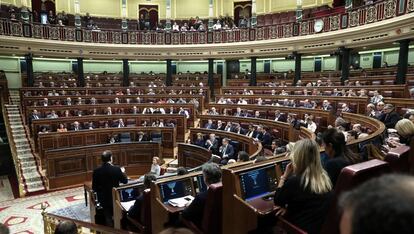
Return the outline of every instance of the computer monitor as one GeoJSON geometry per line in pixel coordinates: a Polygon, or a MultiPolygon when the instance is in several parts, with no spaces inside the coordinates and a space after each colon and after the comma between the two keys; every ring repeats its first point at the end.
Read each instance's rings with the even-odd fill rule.
{"type": "Polygon", "coordinates": [[[269,165],[263,167],[252,170],[245,172],[239,174],[241,190],[242,194],[242,199],[249,200],[267,195],[276,190],[277,186],[276,184],[277,178],[275,165],[269,165]]]}
{"type": "Polygon", "coordinates": [[[122,189],[119,190],[120,198],[120,202],[126,202],[130,201],[135,200],[139,197],[142,191],[141,191],[139,186],[133,186],[135,187],[130,187],[122,189]]]}
{"type": "Polygon", "coordinates": [[[199,175],[195,177],[196,181],[197,189],[197,193],[199,193],[207,191],[207,185],[205,184],[203,174],[202,174],[200,175],[199,175]]]}
{"type": "Polygon", "coordinates": [[[186,178],[186,179],[171,181],[159,184],[161,196],[162,201],[165,203],[172,199],[183,197],[189,195],[194,195],[192,183],[191,178],[186,178]]]}

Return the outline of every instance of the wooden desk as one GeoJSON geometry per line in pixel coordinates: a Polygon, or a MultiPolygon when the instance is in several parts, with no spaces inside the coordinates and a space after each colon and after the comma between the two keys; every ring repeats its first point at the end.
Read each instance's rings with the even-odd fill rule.
{"type": "Polygon", "coordinates": [[[31,131],[32,131],[31,135],[37,140],[38,131],[41,126],[47,126],[54,131],[57,129],[59,124],[62,123],[69,127],[70,127],[73,122],[77,121],[80,123],[92,122],[100,124],[95,124],[95,128],[100,125],[103,126],[103,123],[107,121],[110,122],[122,118],[124,122],[127,127],[141,127],[144,121],[151,122],[151,123],[157,120],[162,119],[167,122],[171,121],[175,122],[175,126],[177,134],[177,142],[184,142],[185,134],[187,130],[187,122],[184,115],[165,115],[161,114],[139,115],[134,115],[122,114],[120,115],[99,115],[93,116],[71,117],[64,117],[56,119],[38,119],[32,121],[31,131]]]}
{"type": "Polygon", "coordinates": [[[79,147],[63,148],[46,151],[45,156],[46,154],[46,177],[48,181],[48,188],[53,189],[82,184],[92,179],[92,173],[94,169],[101,165],[101,155],[104,150],[111,150],[113,154],[113,161],[114,165],[124,166],[128,175],[141,175],[149,171],[152,163],[152,158],[155,156],[162,157],[159,143],[149,142],[141,143],[136,142],[132,143],[120,143],[95,145],[79,147]]]}
{"type": "Polygon", "coordinates": [[[211,159],[212,153],[208,150],[202,147],[195,145],[191,144],[179,143],[178,146],[178,164],[180,167],[191,168],[197,167],[202,165],[211,159]]]}
{"type": "Polygon", "coordinates": [[[49,150],[63,148],[78,147],[92,145],[107,144],[110,136],[122,133],[129,133],[131,137],[131,142],[137,142],[137,133],[141,131],[149,137],[150,137],[152,132],[161,133],[162,137],[161,142],[161,154],[167,158],[174,158],[174,148],[176,145],[176,129],[172,127],[165,127],[161,128],[155,127],[128,127],[126,128],[104,128],[80,131],[56,132],[42,134],[38,135],[38,138],[36,142],[36,151],[39,152],[40,157],[43,161],[46,157],[45,152],[49,150]]]}

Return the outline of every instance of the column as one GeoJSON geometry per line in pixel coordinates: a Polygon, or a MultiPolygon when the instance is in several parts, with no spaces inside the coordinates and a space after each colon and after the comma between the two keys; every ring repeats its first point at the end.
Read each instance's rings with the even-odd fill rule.
{"type": "Polygon", "coordinates": [[[24,23],[28,23],[29,22],[29,18],[28,5],[27,0],[21,0],[21,6],[22,4],[21,13],[21,17],[24,23]]]}
{"type": "Polygon", "coordinates": [[[33,66],[33,54],[31,53],[29,53],[25,55],[26,66],[27,82],[27,83],[29,87],[33,87],[34,83],[33,66]]]}
{"type": "Polygon", "coordinates": [[[124,59],[122,60],[123,62],[123,86],[125,87],[129,86],[129,63],[128,59],[124,59]]]}
{"type": "Polygon", "coordinates": [[[251,57],[251,72],[249,85],[252,86],[256,86],[257,84],[257,78],[256,80],[257,72],[256,66],[257,64],[257,57],[251,57]]]}
{"type": "Polygon", "coordinates": [[[122,21],[121,26],[122,30],[126,31],[127,29],[128,31],[127,15],[127,11],[126,0],[122,0],[121,9],[122,21]]]}
{"type": "Polygon", "coordinates": [[[212,30],[213,28],[213,23],[214,25],[213,19],[214,15],[213,6],[213,0],[209,0],[209,15],[208,26],[208,30],[212,30]]]}
{"type": "Polygon", "coordinates": [[[167,30],[171,30],[171,0],[166,0],[166,22],[165,29],[167,30]]]}
{"type": "MultiPolygon", "coordinates": [[[[210,90],[210,98],[214,98],[214,59],[208,59],[208,83],[210,90]]],[[[210,99],[213,100],[215,99],[210,99]]]]}
{"type": "Polygon", "coordinates": [[[295,60],[295,73],[293,85],[296,86],[297,83],[300,79],[301,81],[301,56],[303,55],[296,52],[292,53],[294,54],[295,60]]]}
{"type": "Polygon", "coordinates": [[[74,3],[75,20],[75,24],[76,28],[80,29],[81,28],[81,24],[80,9],[80,0],[75,0],[74,3]]]}
{"type": "Polygon", "coordinates": [[[78,81],[78,85],[79,87],[83,87],[85,86],[84,75],[83,62],[83,58],[79,58],[81,57],[77,58],[77,62],[78,68],[77,67],[78,81]]]}
{"type": "Polygon", "coordinates": [[[403,40],[399,41],[400,45],[399,56],[397,72],[396,81],[397,84],[405,84],[406,82],[406,75],[408,67],[408,60],[409,48],[410,40],[408,39],[403,40]]]}
{"type": "Polygon", "coordinates": [[[302,21],[303,12],[302,9],[302,0],[297,0],[296,18],[297,23],[298,22],[302,21]]]}
{"type": "Polygon", "coordinates": [[[166,86],[172,86],[172,60],[170,59],[166,59],[166,86]]]}
{"type": "Polygon", "coordinates": [[[252,8],[251,6],[252,13],[251,11],[252,15],[251,22],[251,27],[256,27],[257,25],[257,19],[256,10],[257,12],[256,7],[256,0],[252,0],[252,8]]]}
{"type": "Polygon", "coordinates": [[[349,48],[341,47],[340,49],[340,53],[342,57],[341,68],[341,84],[344,85],[345,80],[348,80],[349,78],[349,71],[350,57],[350,53],[351,49],[349,48]]]}

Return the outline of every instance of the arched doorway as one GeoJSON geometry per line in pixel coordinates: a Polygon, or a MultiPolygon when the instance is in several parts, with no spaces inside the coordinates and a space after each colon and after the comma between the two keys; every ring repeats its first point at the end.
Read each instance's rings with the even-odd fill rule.
{"type": "Polygon", "coordinates": [[[158,5],[139,5],[139,18],[140,20],[142,16],[145,20],[145,28],[153,30],[157,28],[159,16],[158,15],[158,5]]]}
{"type": "Polygon", "coordinates": [[[239,23],[241,19],[243,19],[245,16],[249,21],[251,17],[251,9],[252,5],[251,1],[244,1],[242,2],[234,2],[234,21],[238,27],[240,27],[239,23]]]}
{"type": "Polygon", "coordinates": [[[33,20],[36,22],[41,22],[41,20],[42,16],[47,18],[47,15],[49,11],[52,11],[54,15],[56,15],[56,11],[55,0],[31,0],[32,4],[33,20]]]}

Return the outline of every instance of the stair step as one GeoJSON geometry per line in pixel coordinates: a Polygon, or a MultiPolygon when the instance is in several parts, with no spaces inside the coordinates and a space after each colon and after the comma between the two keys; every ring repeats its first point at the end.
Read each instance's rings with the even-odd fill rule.
{"type": "Polygon", "coordinates": [[[21,167],[23,168],[36,167],[36,162],[34,160],[30,161],[20,162],[21,167]]]}
{"type": "Polygon", "coordinates": [[[24,174],[28,173],[32,173],[37,172],[37,167],[35,166],[27,167],[23,167],[22,165],[21,169],[24,174]]]}

